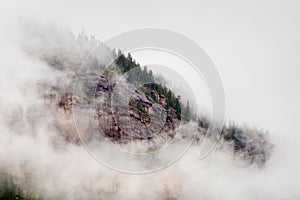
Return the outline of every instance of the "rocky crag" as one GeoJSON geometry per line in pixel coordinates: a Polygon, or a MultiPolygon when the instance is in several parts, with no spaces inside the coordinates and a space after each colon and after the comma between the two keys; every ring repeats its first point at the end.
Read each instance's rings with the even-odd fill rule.
{"type": "MultiPolygon", "coordinates": [[[[116,52],[98,41],[94,37],[90,38],[83,35],[75,36],[69,33],[63,33],[68,35],[70,41],[71,47],[59,45],[59,41],[49,49],[41,51],[31,51],[29,52],[42,60],[53,69],[54,79],[49,80],[41,83],[41,94],[47,104],[55,104],[58,111],[58,119],[62,133],[66,140],[72,142],[79,143],[80,141],[73,125],[73,108],[78,107],[81,109],[93,109],[92,117],[97,124],[99,129],[93,134],[98,134],[115,142],[124,143],[136,140],[151,140],[156,137],[167,138],[174,138],[176,131],[180,123],[185,123],[190,120],[198,122],[198,131],[196,138],[195,143],[201,143],[201,139],[206,133],[210,123],[205,117],[199,118],[191,118],[192,112],[183,112],[186,108],[180,101],[180,97],[159,83],[148,84],[154,81],[154,76],[152,71],[142,67],[132,58],[130,54],[126,55],[120,51],[116,52]],[[88,59],[85,63],[86,70],[82,70],[82,61],[95,46],[99,46],[88,59]],[[83,88],[79,94],[75,92],[77,83],[83,88]],[[184,116],[185,113],[189,113],[189,116],[184,116]]],[[[243,155],[243,157],[251,163],[264,163],[269,158],[272,147],[268,140],[268,136],[265,132],[255,129],[236,126],[224,126],[221,136],[221,141],[232,146],[232,150],[239,155],[243,155]]],[[[192,136],[186,135],[181,138],[191,137],[192,136]]]]}

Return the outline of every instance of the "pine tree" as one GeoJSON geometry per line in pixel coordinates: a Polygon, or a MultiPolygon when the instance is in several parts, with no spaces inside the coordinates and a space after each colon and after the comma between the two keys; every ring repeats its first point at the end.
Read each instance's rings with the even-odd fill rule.
{"type": "Polygon", "coordinates": [[[185,109],[184,108],[183,116],[183,120],[189,122],[191,118],[191,114],[190,109],[189,102],[187,99],[187,105],[185,109]]]}

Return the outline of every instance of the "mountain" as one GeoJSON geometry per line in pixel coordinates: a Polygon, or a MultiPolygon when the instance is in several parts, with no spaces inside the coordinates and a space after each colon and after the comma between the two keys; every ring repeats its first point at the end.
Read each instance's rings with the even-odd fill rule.
{"type": "MultiPolygon", "coordinates": [[[[130,54],[125,54],[118,50],[112,49],[99,41],[94,36],[89,37],[83,34],[77,36],[67,31],[62,31],[63,37],[59,37],[49,45],[40,49],[31,49],[24,45],[30,55],[37,57],[51,67],[54,74],[52,78],[40,83],[41,97],[50,105],[56,107],[59,128],[66,141],[80,144],[80,139],[73,124],[74,110],[83,116],[91,115],[92,123],[97,124],[94,131],[87,130],[91,127],[87,125],[86,131],[82,137],[89,141],[97,138],[103,139],[107,138],[115,143],[126,143],[136,140],[161,140],[161,144],[167,140],[171,140],[175,137],[177,128],[183,123],[193,121],[198,123],[198,129],[195,140],[195,144],[200,144],[208,129],[212,123],[206,117],[189,109],[189,104],[184,105],[181,101],[180,94],[176,94],[161,83],[157,82],[154,73],[136,62],[130,54]]],[[[272,145],[268,140],[268,134],[257,129],[234,125],[225,125],[220,136],[221,142],[232,149],[235,154],[239,155],[250,163],[262,165],[267,161],[271,153],[272,145]]],[[[185,134],[181,139],[193,137],[193,134],[185,134]]],[[[42,41],[50,42],[47,36],[42,41]]]]}

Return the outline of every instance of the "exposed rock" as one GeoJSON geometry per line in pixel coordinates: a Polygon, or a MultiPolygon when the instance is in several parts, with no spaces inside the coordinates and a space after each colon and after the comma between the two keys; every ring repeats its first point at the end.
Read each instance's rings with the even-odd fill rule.
{"type": "MultiPolygon", "coordinates": [[[[61,126],[62,134],[68,141],[78,143],[79,140],[74,127],[70,125],[72,122],[72,109],[74,106],[82,110],[94,109],[92,118],[97,122],[100,129],[95,134],[103,135],[113,141],[122,142],[145,139],[150,140],[155,137],[160,136],[166,138],[172,138],[176,133],[176,129],[181,122],[177,117],[174,108],[166,109],[166,97],[153,91],[148,90],[149,95],[134,87],[129,85],[123,78],[116,75],[112,76],[102,70],[88,70],[76,72],[80,64],[77,60],[70,61],[57,58],[48,58],[44,60],[56,70],[60,70],[62,74],[58,79],[55,84],[51,83],[41,84],[43,88],[49,88],[43,91],[44,100],[48,104],[54,101],[61,111],[58,115],[58,120],[61,126]],[[80,89],[80,93],[73,92],[74,83],[78,84],[80,89]]],[[[225,141],[231,143],[234,151],[238,153],[242,152],[244,157],[251,162],[260,163],[264,163],[269,157],[272,146],[267,140],[263,134],[256,130],[240,128],[231,126],[223,128],[222,139],[225,141]]],[[[210,124],[208,120],[200,119],[198,129],[197,127],[196,144],[205,136],[210,124]]],[[[188,132],[180,137],[183,138],[195,137],[188,132]]]]}

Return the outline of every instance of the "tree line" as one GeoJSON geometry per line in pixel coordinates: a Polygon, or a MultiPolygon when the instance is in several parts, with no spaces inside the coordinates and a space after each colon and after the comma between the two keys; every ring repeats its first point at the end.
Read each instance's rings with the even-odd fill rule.
{"type": "Polygon", "coordinates": [[[126,74],[127,81],[132,84],[137,86],[141,83],[145,83],[140,88],[142,92],[143,92],[153,99],[153,101],[158,102],[157,96],[164,97],[166,101],[165,108],[168,109],[172,108],[175,112],[177,118],[186,121],[190,121],[193,117],[190,108],[189,101],[187,101],[186,107],[181,101],[180,95],[175,95],[171,90],[164,86],[158,83],[155,83],[154,75],[152,70],[148,70],[146,66],[142,69],[139,63],[136,62],[132,57],[130,53],[126,56],[119,50],[115,54],[116,58],[115,63],[117,64],[119,69],[122,74],[126,74]]]}

